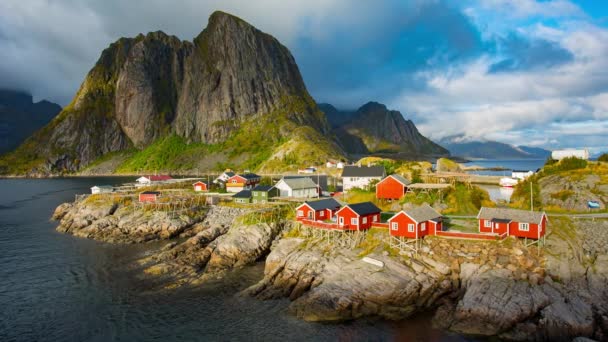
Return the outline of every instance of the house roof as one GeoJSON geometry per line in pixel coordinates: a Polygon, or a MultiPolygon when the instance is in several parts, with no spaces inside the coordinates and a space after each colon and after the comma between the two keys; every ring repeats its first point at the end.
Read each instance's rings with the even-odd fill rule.
{"type": "MultiPolygon", "coordinates": [[[[404,210],[403,212],[414,220],[419,223],[440,218],[442,215],[439,213],[429,205],[425,203],[419,206],[414,207],[410,209],[404,210]]],[[[399,213],[393,216],[393,217],[397,216],[399,213]]]]}
{"type": "Polygon", "coordinates": [[[160,191],[145,191],[141,193],[139,194],[143,194],[158,195],[162,194],[161,193],[160,191]]]}
{"type": "Polygon", "coordinates": [[[309,177],[287,178],[286,177],[282,178],[283,183],[284,181],[292,190],[305,189],[313,188],[317,189],[317,184],[309,177]]]}
{"type": "Polygon", "coordinates": [[[192,184],[195,185],[201,183],[207,185],[207,182],[202,181],[198,181],[192,184]]]}
{"type": "Polygon", "coordinates": [[[235,175],[235,174],[234,172],[228,171],[229,172],[224,172],[223,174],[229,177],[231,177],[235,175]]]}
{"type": "Polygon", "coordinates": [[[344,166],[342,174],[342,177],[380,177],[380,178],[385,176],[385,170],[383,166],[354,166],[344,166]]]}
{"type": "Polygon", "coordinates": [[[393,178],[394,179],[400,183],[405,186],[409,185],[411,183],[409,180],[402,176],[398,174],[393,174],[388,176],[381,181],[383,181],[389,177],[393,178]]]}
{"type": "Polygon", "coordinates": [[[495,218],[491,220],[492,222],[497,223],[509,223],[513,221],[510,219],[503,219],[495,218]]]}
{"type": "Polygon", "coordinates": [[[243,174],[240,174],[239,176],[249,180],[249,179],[262,178],[258,175],[253,173],[247,173],[243,174]]]}
{"type": "Polygon", "coordinates": [[[532,172],[534,171],[528,170],[512,170],[512,172],[519,173],[525,173],[532,172]]]}
{"type": "Polygon", "coordinates": [[[504,208],[494,208],[482,207],[479,212],[477,219],[492,220],[501,219],[514,221],[516,222],[531,223],[540,224],[541,221],[545,213],[541,212],[521,210],[504,208]]]}
{"type": "Polygon", "coordinates": [[[304,203],[316,211],[327,209],[337,209],[341,207],[341,205],[339,202],[332,198],[327,198],[329,199],[325,199],[316,201],[308,201],[304,202],[304,203]]]}
{"type": "Polygon", "coordinates": [[[107,189],[113,189],[113,186],[109,185],[96,185],[91,188],[107,189]]]}
{"type": "Polygon", "coordinates": [[[275,186],[267,185],[256,185],[251,191],[267,192],[271,190],[275,186]]]}
{"type": "Polygon", "coordinates": [[[349,208],[359,215],[364,216],[362,215],[367,215],[376,213],[380,213],[381,211],[377,206],[370,202],[361,202],[363,203],[350,204],[346,206],[349,207],[349,208]]]}
{"type": "Polygon", "coordinates": [[[232,196],[234,198],[251,198],[252,196],[251,191],[249,190],[243,190],[239,192],[232,196]]]}

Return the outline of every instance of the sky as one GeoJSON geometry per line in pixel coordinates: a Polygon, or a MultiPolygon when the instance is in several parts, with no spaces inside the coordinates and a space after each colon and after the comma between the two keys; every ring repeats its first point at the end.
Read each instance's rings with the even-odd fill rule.
{"type": "Polygon", "coordinates": [[[176,1],[154,0],[129,1],[115,0],[1,0],[0,5],[0,87],[27,90],[37,99],[48,99],[66,106],[104,48],[119,38],[160,30],[190,41],[206,26],[208,17],[214,10],[222,10],[236,15],[277,38],[290,49],[298,64],[309,91],[317,101],[330,103],[341,109],[355,109],[369,101],[381,102],[412,120],[422,133],[436,140],[447,137],[463,140],[495,140],[511,144],[556,148],[589,148],[593,153],[608,149],[608,2],[601,0],[383,0],[373,1],[327,0],[288,1],[284,0],[190,0],[176,1]]]}

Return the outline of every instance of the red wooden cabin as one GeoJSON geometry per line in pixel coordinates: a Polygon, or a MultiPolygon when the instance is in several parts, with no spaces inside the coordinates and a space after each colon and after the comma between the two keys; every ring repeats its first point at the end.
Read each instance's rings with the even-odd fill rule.
{"type": "Polygon", "coordinates": [[[146,192],[141,192],[139,195],[139,202],[156,202],[157,198],[161,196],[161,192],[157,191],[144,191],[146,192]]]}
{"type": "Polygon", "coordinates": [[[339,209],[340,209],[341,205],[339,202],[332,198],[325,199],[316,201],[309,201],[305,202],[296,208],[296,220],[313,220],[315,221],[320,220],[330,220],[339,209]]]}
{"type": "Polygon", "coordinates": [[[547,215],[543,212],[538,212],[522,210],[502,208],[492,208],[482,207],[477,217],[479,221],[479,231],[482,233],[495,233],[501,235],[506,233],[509,236],[514,236],[522,238],[539,239],[546,234],[547,215]]]}
{"type": "Polygon", "coordinates": [[[397,200],[404,196],[407,190],[407,187],[410,183],[410,181],[398,174],[393,174],[381,180],[376,186],[376,199],[397,200]]]}
{"type": "Polygon", "coordinates": [[[394,215],[388,220],[388,224],[390,235],[399,237],[403,237],[415,239],[421,238],[427,235],[435,235],[437,231],[442,231],[442,216],[435,210],[427,204],[422,205],[414,208],[399,212],[394,215]]]}
{"type": "Polygon", "coordinates": [[[229,192],[238,192],[245,189],[251,189],[261,182],[261,176],[251,173],[235,175],[229,178],[228,179],[225,184],[226,188],[229,192]]]}
{"type": "Polygon", "coordinates": [[[201,181],[197,181],[197,182],[193,184],[194,191],[197,192],[204,191],[208,191],[208,187],[207,183],[201,181]]]}
{"type": "Polygon", "coordinates": [[[370,228],[373,223],[380,222],[380,216],[381,210],[371,202],[362,202],[364,203],[350,204],[345,206],[336,212],[337,223],[340,228],[352,230],[365,230],[370,228]]]}

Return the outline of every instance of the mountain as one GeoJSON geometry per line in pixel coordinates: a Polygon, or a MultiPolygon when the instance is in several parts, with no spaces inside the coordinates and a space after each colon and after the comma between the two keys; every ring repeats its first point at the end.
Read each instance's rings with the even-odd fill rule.
{"type": "Polygon", "coordinates": [[[464,158],[477,159],[546,159],[552,152],[541,148],[524,146],[516,146],[495,141],[473,141],[464,139],[462,136],[450,136],[442,139],[439,144],[448,149],[452,155],[464,158]]]}
{"type": "Polygon", "coordinates": [[[254,168],[283,167],[287,164],[300,165],[341,157],[343,152],[330,135],[330,127],[323,113],[319,110],[307,91],[295,61],[288,49],[271,36],[260,31],[241,19],[223,12],[215,12],[209,17],[208,26],[190,43],[159,31],[131,38],[121,38],[104,50],[94,67],[90,70],[72,101],[55,119],[0,162],[6,173],[57,173],[77,171],[106,159],[120,155],[121,161],[116,167],[116,172],[131,172],[147,170],[192,170],[198,168],[224,167],[224,163],[233,167],[254,168]]]}
{"type": "Polygon", "coordinates": [[[36,131],[51,121],[61,110],[61,106],[45,100],[34,103],[31,95],[25,92],[13,90],[0,89],[0,154],[7,152],[14,149],[36,131]]]}
{"type": "Polygon", "coordinates": [[[447,150],[421,135],[411,120],[405,120],[403,116],[399,111],[389,110],[385,105],[375,102],[369,102],[355,111],[341,111],[328,104],[320,104],[319,108],[324,112],[336,136],[346,152],[353,154],[398,154],[411,157],[426,156],[446,156],[450,154],[447,150]]]}

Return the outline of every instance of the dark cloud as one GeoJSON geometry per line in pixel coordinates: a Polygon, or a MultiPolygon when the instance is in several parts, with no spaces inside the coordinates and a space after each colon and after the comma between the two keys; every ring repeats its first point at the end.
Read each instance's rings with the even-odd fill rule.
{"type": "Polygon", "coordinates": [[[381,17],[374,25],[361,25],[335,26],[329,29],[329,39],[317,40],[310,36],[300,37],[293,49],[309,89],[316,99],[344,107],[355,107],[369,100],[388,102],[406,89],[425,87],[424,83],[415,80],[412,74],[429,69],[442,68],[469,60],[480,55],[484,49],[479,33],[469,20],[459,9],[440,1],[405,5],[401,2],[395,2],[364,15],[381,17]]]}
{"type": "Polygon", "coordinates": [[[498,50],[501,55],[506,56],[503,60],[494,64],[490,67],[490,72],[501,72],[526,71],[535,70],[541,68],[549,68],[573,61],[574,57],[571,52],[561,47],[558,43],[542,39],[536,38],[531,39],[517,34],[511,34],[505,38],[501,38],[497,40],[498,50]]]}

